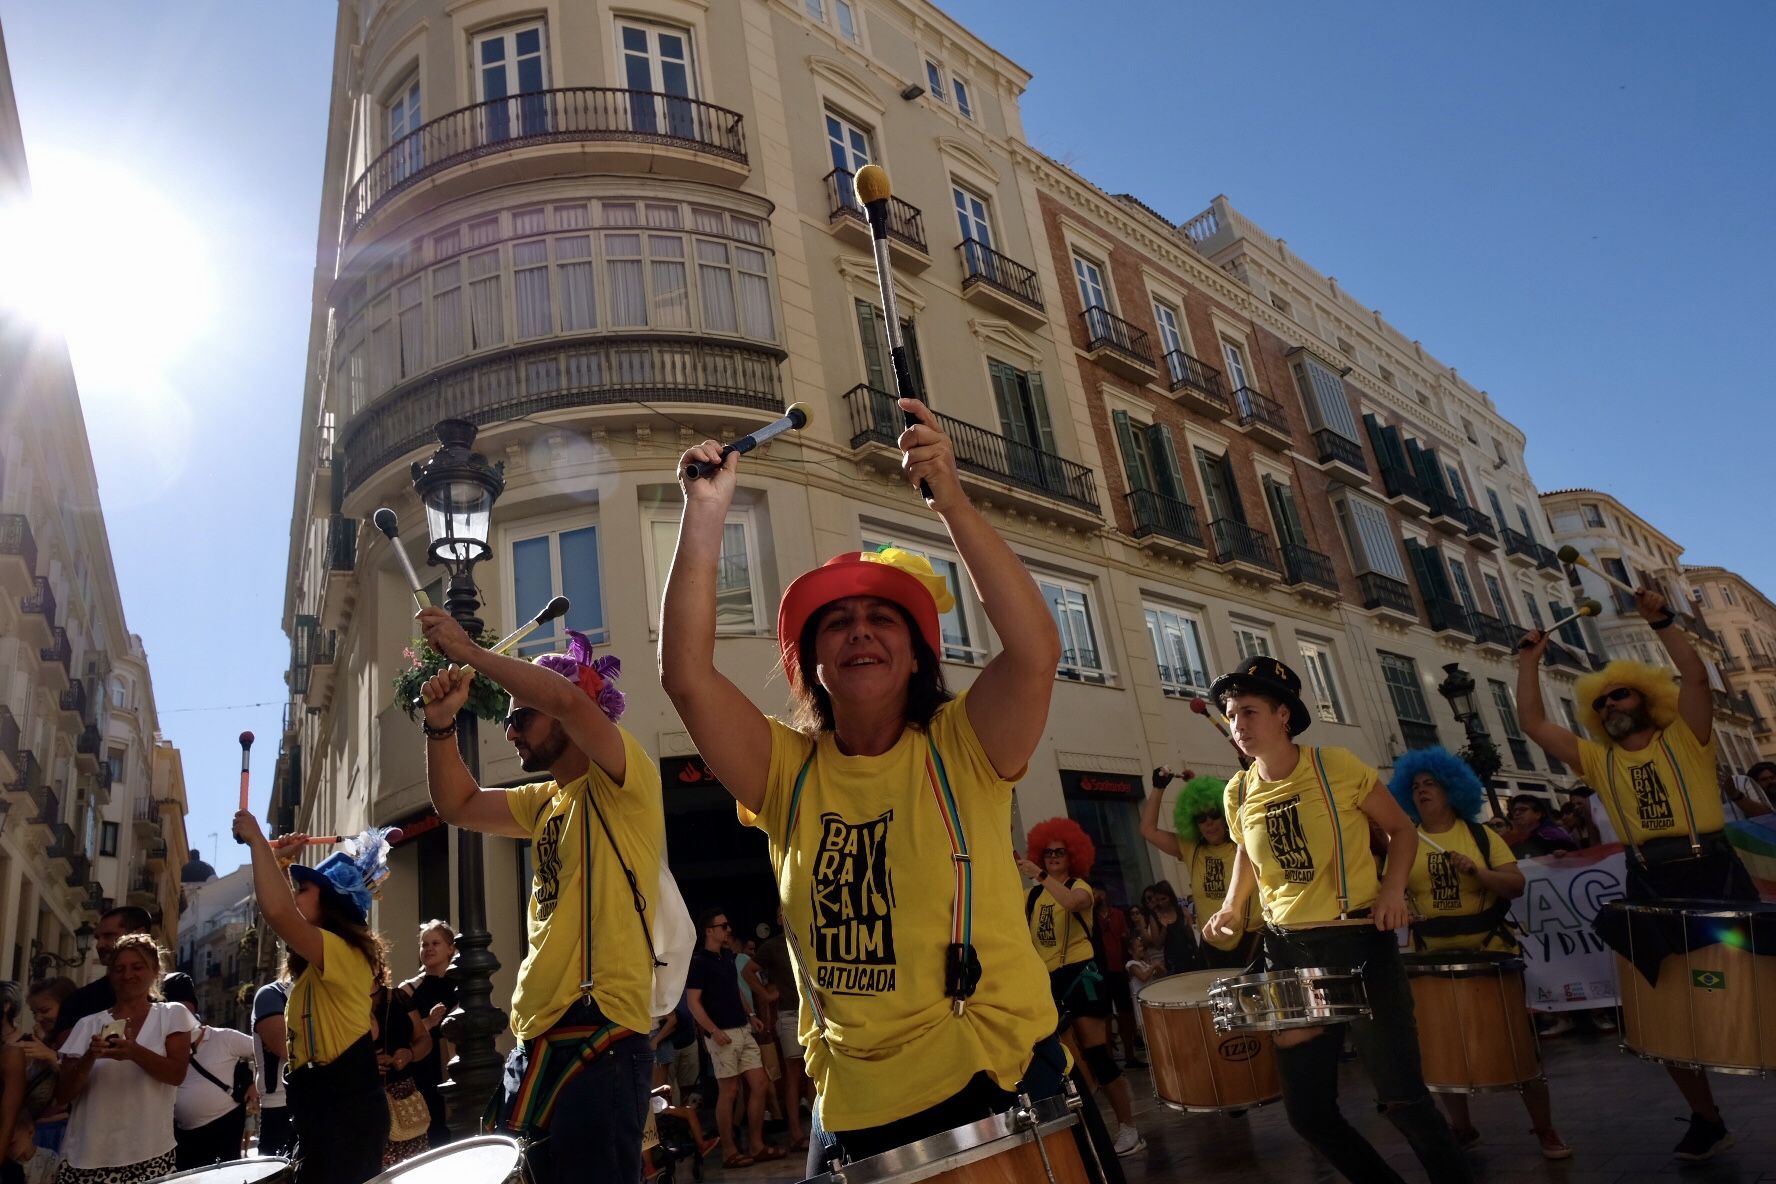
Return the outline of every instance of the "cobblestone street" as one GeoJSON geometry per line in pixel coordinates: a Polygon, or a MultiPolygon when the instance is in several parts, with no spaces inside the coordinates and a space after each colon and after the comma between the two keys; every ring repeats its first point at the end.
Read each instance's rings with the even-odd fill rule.
{"type": "MultiPolygon", "coordinates": [[[[1736,1145],[1705,1164],[1680,1164],[1669,1153],[1684,1131],[1685,1112],[1677,1092],[1659,1067],[1619,1051],[1615,1036],[1571,1035],[1542,1042],[1558,1127],[1575,1153],[1567,1162],[1548,1162],[1541,1157],[1522,1106],[1513,1094],[1475,1097],[1472,1115],[1484,1138],[1472,1154],[1478,1179],[1489,1182],[1556,1182],[1560,1184],[1614,1184],[1669,1177],[1700,1183],[1776,1181],[1776,1125],[1770,1121],[1773,1083],[1754,1078],[1710,1075],[1736,1145]]],[[[1146,1072],[1130,1072],[1137,1100],[1137,1121],[1147,1140],[1146,1151],[1122,1161],[1129,1184],[1214,1180],[1297,1184],[1339,1178],[1289,1130],[1279,1104],[1260,1108],[1239,1119],[1177,1114],[1154,1101],[1146,1072]]],[[[1354,1063],[1342,1075],[1346,1114],[1389,1158],[1410,1182],[1424,1179],[1405,1143],[1368,1103],[1369,1085],[1354,1063]]],[[[713,1157],[705,1179],[763,1184],[793,1184],[801,1173],[792,1159],[726,1172],[713,1157]]]]}

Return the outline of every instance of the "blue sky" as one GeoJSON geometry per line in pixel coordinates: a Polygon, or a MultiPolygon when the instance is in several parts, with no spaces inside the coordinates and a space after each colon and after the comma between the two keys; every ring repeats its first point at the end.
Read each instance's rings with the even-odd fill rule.
{"type": "MultiPolygon", "coordinates": [[[[951,0],[950,13],[1036,75],[1022,108],[1030,139],[1110,191],[1128,191],[1180,221],[1225,192],[1236,206],[1483,389],[1527,432],[1530,469],[1541,488],[1588,485],[1613,492],[1687,547],[1689,561],[1727,564],[1776,595],[1776,554],[1769,545],[1771,335],[1776,193],[1776,5],[1725,0],[1678,10],[1649,2],[1450,5],[1387,3],[1095,4],[951,0]]],[[[268,796],[288,655],[280,621],[335,11],[328,2],[143,4],[136,0],[0,0],[28,149],[41,180],[71,154],[102,158],[159,192],[203,234],[212,272],[210,314],[148,374],[90,344],[75,354],[127,616],[149,647],[164,730],[184,752],[191,802],[190,835],[224,871],[239,859],[227,836],[241,729],[257,731],[255,806],[268,796]]]]}

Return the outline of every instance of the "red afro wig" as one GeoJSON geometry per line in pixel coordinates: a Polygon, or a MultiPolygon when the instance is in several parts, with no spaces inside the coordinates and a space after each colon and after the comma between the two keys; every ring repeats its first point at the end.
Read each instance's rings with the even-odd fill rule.
{"type": "Polygon", "coordinates": [[[1039,866],[1043,866],[1042,850],[1057,841],[1067,848],[1069,856],[1069,876],[1088,880],[1095,861],[1095,845],[1078,823],[1068,817],[1055,817],[1036,824],[1028,833],[1028,859],[1039,866]]]}

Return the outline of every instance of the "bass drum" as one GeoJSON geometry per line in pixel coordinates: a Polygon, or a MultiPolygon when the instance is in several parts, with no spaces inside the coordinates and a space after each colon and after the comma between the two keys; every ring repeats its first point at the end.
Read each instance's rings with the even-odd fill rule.
{"type": "Polygon", "coordinates": [[[1522,960],[1507,954],[1477,951],[1449,951],[1402,957],[1412,991],[1425,1085],[1434,1092],[1469,1093],[1516,1088],[1541,1076],[1539,1050],[1526,1002],[1522,960]]]}
{"type": "Polygon", "coordinates": [[[1206,971],[1171,976],[1148,983],[1136,996],[1145,1028],[1155,1097],[1176,1110],[1193,1113],[1211,1113],[1248,1108],[1279,1100],[1281,1089],[1272,1035],[1265,1031],[1217,1032],[1210,990],[1226,977],[1222,971],[1206,971]]]}

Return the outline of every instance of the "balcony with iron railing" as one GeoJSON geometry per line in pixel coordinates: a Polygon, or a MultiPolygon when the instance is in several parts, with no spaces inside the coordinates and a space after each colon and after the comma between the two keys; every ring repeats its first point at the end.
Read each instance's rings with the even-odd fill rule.
{"type": "Polygon", "coordinates": [[[65,629],[60,626],[53,626],[50,631],[51,639],[50,644],[41,648],[40,657],[44,663],[58,666],[62,672],[62,678],[69,681],[69,690],[73,685],[71,678],[72,652],[71,643],[65,629]]]}
{"type": "Polygon", "coordinates": [[[36,576],[32,582],[31,591],[20,600],[20,610],[24,615],[40,617],[43,623],[53,627],[58,614],[57,600],[48,578],[44,576],[36,576]]]}
{"type": "Polygon", "coordinates": [[[1283,565],[1284,583],[1305,590],[1318,590],[1336,599],[1340,591],[1333,562],[1329,556],[1300,544],[1284,542],[1281,547],[1283,565]]]}
{"type": "Polygon", "coordinates": [[[1551,640],[1545,652],[1545,660],[1550,667],[1564,667],[1577,671],[1587,671],[1592,665],[1589,655],[1582,650],[1551,640]]]}
{"type": "Polygon", "coordinates": [[[1431,723],[1401,719],[1397,721],[1401,730],[1402,741],[1409,750],[1416,750],[1440,746],[1441,741],[1436,726],[1431,723]]]}
{"type": "Polygon", "coordinates": [[[1268,534],[1244,522],[1232,519],[1218,519],[1209,523],[1208,532],[1212,557],[1218,563],[1259,570],[1272,578],[1281,574],[1273,545],[1268,534]]]}
{"type": "Polygon", "coordinates": [[[1475,631],[1471,623],[1465,606],[1454,600],[1426,595],[1423,599],[1426,615],[1431,628],[1434,632],[1456,632],[1473,637],[1475,631]]]}
{"type": "Polygon", "coordinates": [[[1164,354],[1163,361],[1169,388],[1181,406],[1210,418],[1218,419],[1229,414],[1232,409],[1227,397],[1221,372],[1181,350],[1171,350],[1164,354]]]}
{"type": "Polygon", "coordinates": [[[1028,327],[1035,327],[1046,319],[1038,273],[971,237],[957,245],[962,267],[962,291],[964,296],[1006,315],[1028,327]]]}
{"type": "MultiPolygon", "coordinates": [[[[858,201],[854,189],[854,172],[835,168],[823,178],[828,197],[829,221],[835,232],[847,236],[859,246],[869,247],[873,237],[864,206],[858,201]]],[[[917,271],[930,262],[921,209],[897,197],[888,198],[887,240],[898,261],[913,265],[917,271]]]]}
{"type": "Polygon", "coordinates": [[[1159,373],[1147,333],[1100,306],[1092,305],[1082,311],[1081,316],[1086,342],[1086,353],[1092,360],[1121,377],[1133,382],[1144,383],[1152,380],[1159,373]]]}
{"type": "Polygon", "coordinates": [[[1361,574],[1356,578],[1364,609],[1380,610],[1416,619],[1418,614],[1413,601],[1409,585],[1404,581],[1373,572],[1361,574]]]}
{"type": "MultiPolygon", "coordinates": [[[[471,162],[527,149],[549,148],[582,157],[597,149],[600,158],[591,172],[649,171],[699,180],[735,179],[746,176],[748,165],[742,115],[700,100],[655,92],[599,87],[578,87],[535,91],[490,100],[448,112],[394,142],[373,161],[346,192],[344,233],[348,239],[395,196],[471,162]]],[[[478,188],[491,188],[496,177],[483,175],[476,180],[478,188]]],[[[483,166],[481,174],[498,170],[483,166]]]]}
{"type": "Polygon", "coordinates": [[[1737,658],[1730,654],[1724,654],[1716,664],[1720,671],[1724,673],[1737,673],[1744,669],[1743,663],[1737,658]]]}
{"type": "Polygon", "coordinates": [[[70,862],[79,849],[79,841],[72,827],[59,821],[49,823],[49,829],[51,837],[47,852],[49,859],[70,862]]]}
{"type": "Polygon", "coordinates": [[[595,336],[508,350],[433,373],[381,396],[352,419],[342,435],[341,458],[343,489],[348,495],[388,464],[435,442],[434,425],[447,418],[467,419],[478,426],[573,409],[599,407],[630,414],[647,405],[679,405],[756,412],[759,426],[782,413],[778,349],[703,338],[658,336],[595,336]]]}
{"type": "MultiPolygon", "coordinates": [[[[1097,515],[1099,511],[1093,471],[1087,467],[939,412],[934,414],[950,440],[958,466],[961,472],[1034,493],[1097,515]]],[[[849,410],[852,432],[849,444],[854,450],[872,444],[894,447],[904,427],[904,416],[892,394],[860,383],[842,396],[849,410]]],[[[898,451],[892,459],[898,470],[898,451]]]]}
{"type": "Polygon", "coordinates": [[[1126,501],[1133,523],[1132,536],[1138,539],[1156,537],[1200,549],[1207,549],[1195,509],[1187,503],[1151,490],[1136,489],[1126,494],[1126,501]]]}
{"type": "Polygon", "coordinates": [[[36,808],[35,822],[46,825],[52,825],[60,821],[61,806],[59,796],[50,786],[43,784],[40,776],[36,787],[25,790],[36,808]]]}
{"type": "Polygon", "coordinates": [[[328,518],[327,542],[328,569],[332,572],[352,572],[355,567],[359,519],[341,514],[333,514],[328,518]]]}
{"type": "Polygon", "coordinates": [[[1368,483],[1367,464],[1360,445],[1334,430],[1324,428],[1313,432],[1313,439],[1316,457],[1329,476],[1346,484],[1361,485],[1368,483]]]}
{"type": "Polygon", "coordinates": [[[1423,516],[1431,511],[1431,500],[1424,485],[1417,476],[1404,469],[1383,462],[1379,468],[1385,494],[1403,512],[1423,516]]]}
{"type": "Polygon", "coordinates": [[[1488,550],[1496,550],[1498,543],[1497,532],[1491,517],[1473,506],[1459,506],[1458,517],[1462,524],[1464,532],[1471,544],[1477,548],[1488,550]]]}
{"type": "Polygon", "coordinates": [[[1232,393],[1239,428],[1261,444],[1274,449],[1285,449],[1291,444],[1291,432],[1287,418],[1280,404],[1251,387],[1241,386],[1232,393]]]}
{"type": "Polygon", "coordinates": [[[27,515],[20,513],[0,513],[0,559],[17,560],[14,564],[8,565],[18,576],[27,581],[34,578],[37,564],[37,548],[27,515]]]}
{"type": "Polygon", "coordinates": [[[1505,553],[1509,556],[1521,559],[1534,566],[1539,566],[1540,560],[1537,543],[1529,535],[1508,526],[1501,525],[1500,530],[1504,543],[1505,553]]]}
{"type": "Polygon", "coordinates": [[[1520,736],[1507,736],[1507,744],[1511,753],[1513,765],[1519,769],[1533,771],[1536,767],[1532,758],[1529,744],[1527,740],[1520,736]]]}
{"type": "Polygon", "coordinates": [[[1559,570],[1560,565],[1556,551],[1538,542],[1535,543],[1537,564],[1538,568],[1546,570],[1559,570]]]}
{"type": "Polygon", "coordinates": [[[1432,524],[1444,529],[1458,532],[1464,527],[1460,503],[1450,494],[1438,486],[1425,482],[1424,488],[1430,509],[1429,514],[1432,524]]]}
{"type": "Polygon", "coordinates": [[[1747,664],[1750,669],[1756,671],[1766,671],[1776,668],[1776,656],[1760,650],[1749,650],[1747,656],[1747,664]]]}
{"type": "Polygon", "coordinates": [[[1512,651],[1521,634],[1512,624],[1495,616],[1475,611],[1468,614],[1473,630],[1473,635],[1480,646],[1512,651]]]}
{"type": "Polygon", "coordinates": [[[68,857],[69,871],[65,880],[68,886],[84,892],[89,882],[92,870],[91,860],[81,851],[76,850],[68,857]]]}
{"type": "Polygon", "coordinates": [[[61,710],[72,713],[83,721],[86,717],[88,703],[86,686],[83,682],[73,681],[67,690],[61,692],[59,704],[61,710]]]}

